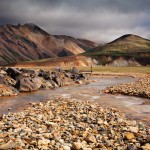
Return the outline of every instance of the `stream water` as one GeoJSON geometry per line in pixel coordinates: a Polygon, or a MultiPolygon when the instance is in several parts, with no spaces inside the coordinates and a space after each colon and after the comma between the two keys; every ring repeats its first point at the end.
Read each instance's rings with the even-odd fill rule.
{"type": "Polygon", "coordinates": [[[18,112],[31,105],[29,103],[33,102],[37,102],[41,101],[58,97],[71,98],[77,100],[89,100],[89,101],[98,103],[104,107],[115,107],[124,113],[125,113],[128,118],[132,118],[137,120],[141,120],[145,121],[149,126],[150,124],[150,107],[149,103],[144,105],[142,105],[143,102],[148,101],[150,100],[148,99],[129,96],[120,95],[102,94],[99,90],[106,88],[106,87],[118,84],[123,83],[135,81],[137,79],[135,79],[131,77],[106,77],[108,78],[103,77],[95,78],[96,82],[93,82],[87,85],[77,85],[69,86],[58,88],[51,90],[42,90],[34,92],[28,93],[21,93],[21,94],[17,96],[7,97],[1,97],[0,100],[0,114],[2,114],[10,112],[18,112]],[[11,108],[10,110],[8,109],[11,108]]]}

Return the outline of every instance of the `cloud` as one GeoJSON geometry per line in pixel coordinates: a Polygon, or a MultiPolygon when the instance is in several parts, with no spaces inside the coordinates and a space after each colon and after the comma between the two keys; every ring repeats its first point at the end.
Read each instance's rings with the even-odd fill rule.
{"type": "Polygon", "coordinates": [[[124,34],[132,33],[146,38],[150,38],[150,16],[149,18],[150,11],[149,7],[150,5],[150,0],[90,0],[0,0],[0,24],[4,24],[9,23],[17,24],[19,22],[23,23],[32,22],[38,25],[44,29],[51,34],[63,34],[72,36],[76,37],[89,39],[98,42],[107,42],[115,39],[124,34]]]}

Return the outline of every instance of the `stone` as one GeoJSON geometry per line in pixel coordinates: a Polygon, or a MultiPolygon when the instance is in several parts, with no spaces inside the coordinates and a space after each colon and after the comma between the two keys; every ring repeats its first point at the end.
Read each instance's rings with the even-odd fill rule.
{"type": "Polygon", "coordinates": [[[10,139],[7,143],[1,144],[0,145],[0,149],[3,150],[13,149],[19,146],[19,145],[11,140],[10,139]]]}
{"type": "Polygon", "coordinates": [[[143,150],[150,150],[150,144],[148,143],[143,146],[142,147],[143,150]]]}
{"type": "Polygon", "coordinates": [[[38,140],[38,146],[47,146],[50,142],[50,140],[42,138],[43,139],[38,140]]]}
{"type": "Polygon", "coordinates": [[[71,71],[72,74],[78,74],[79,72],[79,70],[75,67],[73,67],[71,71]]]}
{"type": "Polygon", "coordinates": [[[66,150],[71,150],[71,148],[70,147],[65,145],[64,147],[63,145],[63,149],[66,150]]]}
{"type": "Polygon", "coordinates": [[[8,85],[2,84],[0,84],[0,96],[9,96],[18,95],[19,92],[17,91],[18,90],[8,85]]]}
{"type": "Polygon", "coordinates": [[[126,135],[125,133],[125,138],[128,140],[134,139],[135,137],[133,133],[127,133],[126,135]]]}
{"type": "Polygon", "coordinates": [[[33,91],[38,90],[38,88],[37,84],[33,82],[31,78],[22,78],[19,80],[18,81],[15,86],[19,91],[24,92],[33,91]]]}
{"type": "Polygon", "coordinates": [[[82,143],[76,142],[75,141],[72,145],[72,149],[75,150],[81,150],[82,148],[82,143]]]}
{"type": "Polygon", "coordinates": [[[138,127],[129,127],[129,131],[134,132],[132,133],[137,133],[138,131],[138,127]]]}
{"type": "Polygon", "coordinates": [[[88,135],[86,139],[88,141],[86,142],[96,143],[96,139],[94,135],[88,135]]]}
{"type": "Polygon", "coordinates": [[[62,85],[61,79],[58,77],[57,77],[53,78],[53,79],[60,88],[62,85]]]}
{"type": "Polygon", "coordinates": [[[19,75],[21,75],[21,71],[18,70],[20,69],[12,68],[8,68],[6,71],[8,75],[9,75],[14,79],[16,80],[19,75]]]}
{"type": "Polygon", "coordinates": [[[76,80],[75,83],[79,84],[83,84],[84,83],[80,80],[76,80]]]}

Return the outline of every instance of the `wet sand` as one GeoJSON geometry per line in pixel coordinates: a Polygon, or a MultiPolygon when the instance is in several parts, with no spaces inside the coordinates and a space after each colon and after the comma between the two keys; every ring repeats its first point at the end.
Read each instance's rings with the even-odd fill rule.
{"type": "Polygon", "coordinates": [[[11,108],[10,112],[18,112],[31,105],[28,103],[43,101],[50,99],[53,99],[58,97],[69,98],[77,100],[88,100],[93,103],[94,102],[98,103],[103,106],[106,107],[115,107],[123,112],[128,118],[132,118],[137,120],[141,120],[145,122],[149,125],[150,125],[150,105],[146,104],[141,104],[143,103],[148,100],[148,99],[129,96],[117,95],[103,94],[99,91],[109,86],[115,85],[117,84],[135,81],[137,79],[130,77],[125,77],[121,76],[123,77],[115,77],[103,78],[105,77],[93,78],[98,82],[94,82],[87,85],[80,85],[68,86],[59,88],[52,90],[43,90],[35,92],[27,93],[22,93],[18,96],[10,97],[5,98],[7,97],[0,98],[0,112],[1,114],[8,113],[8,108],[11,108]]]}

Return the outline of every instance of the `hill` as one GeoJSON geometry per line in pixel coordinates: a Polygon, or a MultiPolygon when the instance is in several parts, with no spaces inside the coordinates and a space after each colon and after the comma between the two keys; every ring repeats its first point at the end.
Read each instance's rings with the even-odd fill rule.
{"type": "Polygon", "coordinates": [[[125,66],[127,65],[131,66],[140,65],[150,65],[150,40],[134,35],[130,34],[126,34],[128,35],[123,35],[123,36],[113,41],[102,46],[99,46],[95,48],[91,51],[86,52],[82,54],[82,55],[94,58],[98,61],[98,64],[103,65],[125,66]]]}
{"type": "Polygon", "coordinates": [[[69,36],[63,35],[52,35],[48,33],[36,25],[35,24],[27,23],[28,24],[20,25],[21,24],[15,25],[11,25],[9,24],[0,26],[0,64],[2,65],[6,65],[12,63],[17,63],[25,61],[29,61],[43,59],[48,58],[61,57],[73,55],[82,53],[95,47],[98,46],[96,43],[86,40],[77,39],[69,36]]]}

